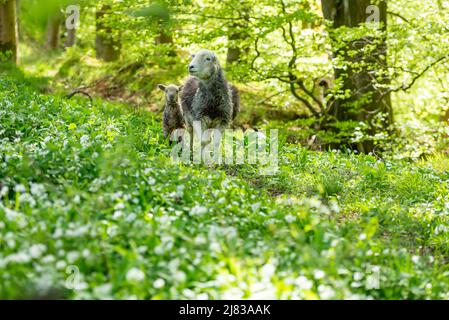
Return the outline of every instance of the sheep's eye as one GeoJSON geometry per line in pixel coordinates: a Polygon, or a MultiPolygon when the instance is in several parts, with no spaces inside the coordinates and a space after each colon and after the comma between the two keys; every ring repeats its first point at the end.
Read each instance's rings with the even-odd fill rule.
{"type": "Polygon", "coordinates": [[[195,56],[195,54],[192,54],[191,56],[192,60],[195,56]]]}
{"type": "Polygon", "coordinates": [[[207,61],[211,61],[211,58],[207,57],[206,60],[207,61]]]}

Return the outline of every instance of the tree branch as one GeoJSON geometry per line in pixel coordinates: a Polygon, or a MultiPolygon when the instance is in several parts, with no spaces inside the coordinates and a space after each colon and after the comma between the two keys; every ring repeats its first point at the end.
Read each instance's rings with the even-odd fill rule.
{"type": "Polygon", "coordinates": [[[291,90],[283,90],[279,92],[278,92],[267,97],[262,100],[261,100],[256,104],[261,104],[266,102],[270,100],[275,97],[287,92],[291,90]]]}
{"type": "Polygon", "coordinates": [[[320,107],[321,111],[322,111],[325,109],[322,103],[313,93],[313,91],[309,91],[306,87],[303,81],[299,79],[298,78],[297,82],[300,87],[308,96],[312,98],[315,103],[320,107]]]}
{"type": "Polygon", "coordinates": [[[319,119],[320,115],[315,109],[310,102],[306,99],[297,94],[295,87],[295,83],[291,82],[293,83],[290,83],[290,90],[294,97],[304,103],[304,104],[317,119],[318,117],[319,119]]]}
{"type": "Polygon", "coordinates": [[[396,88],[392,88],[383,93],[377,100],[377,102],[380,101],[387,95],[394,92],[404,91],[405,92],[412,88],[416,81],[420,79],[426,72],[438,64],[445,60],[449,58],[449,54],[448,54],[436,60],[427,66],[419,73],[414,77],[413,77],[411,82],[407,85],[404,84],[400,87],[396,88]]]}
{"type": "Polygon", "coordinates": [[[409,20],[401,15],[401,14],[395,12],[387,11],[387,14],[389,14],[393,16],[395,16],[399,18],[405,22],[410,23],[410,20],[409,20]]]}

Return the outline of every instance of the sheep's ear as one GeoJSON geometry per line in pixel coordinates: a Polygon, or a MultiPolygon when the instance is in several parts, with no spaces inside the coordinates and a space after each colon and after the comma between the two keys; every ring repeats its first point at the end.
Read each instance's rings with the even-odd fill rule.
{"type": "Polygon", "coordinates": [[[158,84],[158,88],[163,91],[165,92],[166,88],[166,86],[162,84],[158,84]]]}

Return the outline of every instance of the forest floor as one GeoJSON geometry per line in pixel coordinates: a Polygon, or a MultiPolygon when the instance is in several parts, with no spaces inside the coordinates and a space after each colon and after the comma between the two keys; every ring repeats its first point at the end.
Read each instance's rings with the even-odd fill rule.
{"type": "Polygon", "coordinates": [[[192,298],[354,299],[359,298],[390,299],[447,299],[449,290],[448,249],[449,215],[449,159],[438,155],[416,162],[380,158],[336,151],[312,152],[296,144],[288,144],[280,132],[279,171],[273,175],[262,177],[253,165],[205,167],[201,165],[183,165],[172,161],[169,144],[162,137],[160,115],[119,103],[94,98],[92,107],[87,99],[76,97],[70,100],[56,94],[42,94],[36,88],[40,80],[17,76],[0,78],[0,298],[34,297],[38,292],[64,298],[148,298],[157,299],[192,298]]]}

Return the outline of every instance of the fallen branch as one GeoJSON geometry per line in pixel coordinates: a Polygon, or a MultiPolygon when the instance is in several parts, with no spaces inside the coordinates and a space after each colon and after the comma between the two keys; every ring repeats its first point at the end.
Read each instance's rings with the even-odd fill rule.
{"type": "Polygon", "coordinates": [[[80,89],[76,89],[71,92],[71,93],[66,96],[67,99],[70,99],[77,94],[81,94],[89,98],[91,106],[92,108],[93,104],[93,100],[91,96],[91,95],[84,91],[80,89]]]}

